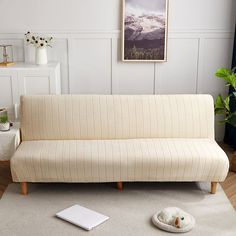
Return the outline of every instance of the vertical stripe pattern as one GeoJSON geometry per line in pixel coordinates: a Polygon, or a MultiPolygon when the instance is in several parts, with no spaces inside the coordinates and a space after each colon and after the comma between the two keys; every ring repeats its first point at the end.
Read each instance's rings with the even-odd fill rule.
{"type": "Polygon", "coordinates": [[[214,117],[213,100],[210,95],[111,95],[46,95],[44,96],[23,96],[21,99],[21,108],[22,112],[21,123],[22,135],[23,141],[36,140],[84,140],[117,139],[154,138],[214,138],[214,117]]]}
{"type": "Polygon", "coordinates": [[[214,119],[213,98],[208,95],[141,95],[137,96],[119,95],[65,95],[60,96],[52,95],[48,96],[21,96],[21,125],[23,141],[10,161],[13,180],[17,182],[101,182],[126,181],[223,181],[227,175],[229,164],[227,156],[214,140],[214,119]]]}
{"type": "Polygon", "coordinates": [[[176,139],[160,138],[158,139],[138,139],[116,140],[62,140],[52,141],[48,140],[42,141],[24,141],[19,147],[17,151],[11,160],[11,168],[14,181],[47,182],[101,182],[126,181],[223,181],[227,174],[229,165],[227,156],[214,140],[208,139],[176,139]]]}

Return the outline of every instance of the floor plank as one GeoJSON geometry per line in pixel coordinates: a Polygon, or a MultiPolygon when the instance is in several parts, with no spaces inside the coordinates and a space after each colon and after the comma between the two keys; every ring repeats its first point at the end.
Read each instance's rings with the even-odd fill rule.
{"type": "Polygon", "coordinates": [[[2,196],[4,192],[7,187],[12,181],[10,170],[10,165],[9,161],[0,161],[0,197],[2,196]]]}

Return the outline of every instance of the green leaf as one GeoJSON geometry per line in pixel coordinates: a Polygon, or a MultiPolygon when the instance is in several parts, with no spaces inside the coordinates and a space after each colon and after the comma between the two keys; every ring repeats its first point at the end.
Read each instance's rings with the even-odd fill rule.
{"type": "Polygon", "coordinates": [[[226,121],[228,123],[236,127],[236,112],[234,112],[230,114],[226,121]]]}
{"type": "Polygon", "coordinates": [[[215,109],[220,108],[224,108],[224,103],[223,99],[221,95],[218,95],[215,102],[215,109]]]}
{"type": "Polygon", "coordinates": [[[224,100],[224,105],[227,110],[230,111],[230,108],[229,104],[230,100],[230,96],[227,96],[224,100]]]}
{"type": "Polygon", "coordinates": [[[231,76],[231,71],[228,69],[224,68],[220,68],[216,70],[218,71],[215,72],[215,76],[217,76],[217,77],[225,79],[227,82],[228,80],[227,79],[230,74],[231,76]]]}
{"type": "Polygon", "coordinates": [[[235,89],[236,87],[236,74],[232,73],[234,74],[229,75],[229,77],[228,77],[230,85],[232,85],[235,89]]]}
{"type": "MultiPolygon", "coordinates": [[[[224,116],[226,118],[220,121],[218,122],[220,123],[228,123],[236,127],[236,111],[232,113],[230,111],[230,105],[229,107],[230,102],[230,98],[232,99],[236,99],[236,91],[233,92],[228,96],[223,99],[221,95],[217,96],[217,97],[215,101],[215,114],[219,114],[224,116]]],[[[236,90],[236,72],[235,74],[236,68],[236,67],[231,70],[224,68],[219,68],[214,75],[225,80],[226,82],[226,86],[232,85],[231,86],[236,90]]]]}
{"type": "Polygon", "coordinates": [[[6,115],[4,115],[0,117],[0,123],[7,123],[8,121],[8,116],[6,115]]]}

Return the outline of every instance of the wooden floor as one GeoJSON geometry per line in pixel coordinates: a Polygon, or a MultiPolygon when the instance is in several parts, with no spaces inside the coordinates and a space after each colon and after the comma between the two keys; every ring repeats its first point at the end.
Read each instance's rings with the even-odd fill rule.
{"type": "MultiPolygon", "coordinates": [[[[236,211],[236,172],[229,172],[229,173],[226,179],[221,185],[230,201],[236,211]]],[[[221,143],[220,145],[222,148],[226,153],[229,158],[230,161],[233,151],[228,145],[221,143]]]]}
{"type": "Polygon", "coordinates": [[[12,181],[10,170],[10,166],[9,161],[0,161],[0,198],[4,192],[6,188],[12,181]]]}
{"type": "MultiPolygon", "coordinates": [[[[229,172],[228,176],[226,179],[221,185],[236,211],[236,173],[234,172],[229,172]]],[[[0,199],[3,194],[6,188],[12,181],[11,175],[10,172],[10,165],[8,161],[4,162],[0,161],[0,199]]],[[[229,149],[226,145],[222,144],[222,147],[230,158],[231,158],[232,150],[229,149]]]]}
{"type": "Polygon", "coordinates": [[[228,176],[224,182],[222,183],[221,184],[221,185],[225,192],[231,203],[235,209],[236,211],[236,173],[234,172],[229,172],[228,176]]]}

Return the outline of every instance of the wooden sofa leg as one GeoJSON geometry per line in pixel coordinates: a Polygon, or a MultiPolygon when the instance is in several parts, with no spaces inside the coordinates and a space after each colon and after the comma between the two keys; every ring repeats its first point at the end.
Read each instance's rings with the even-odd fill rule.
{"type": "Polygon", "coordinates": [[[23,182],[19,183],[21,184],[21,194],[23,195],[27,195],[28,191],[27,186],[27,182],[23,182]]]}
{"type": "Polygon", "coordinates": [[[121,182],[117,182],[117,189],[121,191],[123,188],[123,183],[121,182]]]}
{"type": "Polygon", "coordinates": [[[217,182],[211,182],[211,194],[215,194],[216,192],[217,186],[217,182]]]}

